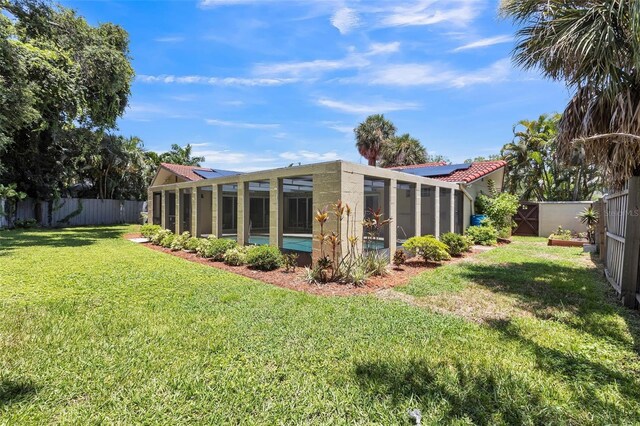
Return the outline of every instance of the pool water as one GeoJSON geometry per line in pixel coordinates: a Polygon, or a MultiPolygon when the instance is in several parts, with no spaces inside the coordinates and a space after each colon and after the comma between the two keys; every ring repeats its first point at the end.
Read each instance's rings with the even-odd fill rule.
{"type": "MultiPolygon", "coordinates": [[[[283,249],[299,252],[312,252],[312,238],[304,236],[283,236],[283,249]]],[[[265,235],[253,235],[249,237],[249,243],[256,245],[269,245],[269,236],[265,235]]],[[[384,248],[384,241],[374,241],[367,244],[367,249],[372,249],[379,250],[384,248]]]]}

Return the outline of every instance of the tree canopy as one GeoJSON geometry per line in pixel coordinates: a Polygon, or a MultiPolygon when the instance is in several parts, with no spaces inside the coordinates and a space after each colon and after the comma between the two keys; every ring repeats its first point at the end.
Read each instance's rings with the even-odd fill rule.
{"type": "Polygon", "coordinates": [[[573,94],[560,120],[557,138],[558,152],[566,161],[578,155],[600,166],[614,186],[620,186],[630,176],[640,174],[640,2],[633,0],[592,0],[570,1],[528,0],[502,0],[501,12],[522,26],[517,33],[518,42],[514,52],[514,61],[526,69],[539,69],[547,77],[565,82],[573,94]]]}
{"type": "Polygon", "coordinates": [[[119,26],[107,23],[92,27],[72,10],[35,0],[14,0],[0,2],[0,33],[0,100],[0,178],[7,182],[17,182],[20,189],[37,198],[48,199],[55,197],[78,176],[77,165],[86,157],[99,150],[103,132],[115,128],[117,119],[125,110],[134,73],[130,63],[127,32],[119,26]]]}
{"type": "Polygon", "coordinates": [[[412,137],[407,133],[394,137],[384,144],[381,151],[381,158],[380,165],[384,167],[403,166],[408,165],[425,163],[427,154],[426,150],[422,145],[418,139],[412,137]]]}
{"type": "Polygon", "coordinates": [[[510,192],[517,195],[524,200],[553,201],[590,200],[596,191],[601,190],[601,175],[597,167],[585,161],[584,157],[576,156],[566,161],[557,156],[557,138],[560,115],[556,114],[550,116],[545,114],[534,120],[521,120],[513,128],[514,137],[513,141],[504,145],[501,152],[502,158],[508,162],[505,183],[505,188],[510,192]]]}
{"type": "Polygon", "coordinates": [[[383,114],[376,114],[370,116],[363,122],[358,125],[354,130],[356,141],[356,147],[361,155],[368,160],[368,164],[372,166],[376,165],[381,153],[383,146],[395,136],[396,128],[393,123],[385,118],[383,114]]]}

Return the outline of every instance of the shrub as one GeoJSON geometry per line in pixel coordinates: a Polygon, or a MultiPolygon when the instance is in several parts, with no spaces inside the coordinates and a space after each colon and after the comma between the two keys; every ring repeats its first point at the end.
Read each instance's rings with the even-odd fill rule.
{"type": "Polygon", "coordinates": [[[298,254],[296,253],[288,253],[283,255],[283,265],[285,269],[286,272],[295,272],[297,266],[298,258],[298,254]]]}
{"type": "Polygon", "coordinates": [[[15,228],[20,228],[27,229],[32,228],[38,226],[38,222],[36,219],[30,218],[28,219],[24,219],[22,220],[18,219],[14,221],[14,224],[15,228]]]}
{"type": "Polygon", "coordinates": [[[196,251],[200,243],[200,239],[195,237],[190,237],[184,244],[184,249],[190,251],[196,251]]]}
{"type": "Polygon", "coordinates": [[[363,285],[371,275],[366,269],[365,264],[357,264],[350,269],[348,273],[344,274],[343,281],[351,284],[358,285],[363,285]]]}
{"type": "Polygon", "coordinates": [[[170,232],[164,236],[160,242],[160,245],[165,248],[171,248],[171,246],[176,236],[174,233],[170,232]]]}
{"type": "Polygon", "coordinates": [[[165,229],[161,229],[156,232],[156,233],[152,235],[150,239],[153,244],[156,245],[161,245],[162,240],[169,235],[173,235],[173,232],[169,230],[165,229]]]}
{"type": "Polygon", "coordinates": [[[190,233],[186,231],[181,234],[175,237],[174,238],[170,246],[171,251],[176,251],[184,249],[186,242],[190,238],[190,233]]]}
{"type": "Polygon", "coordinates": [[[471,226],[467,228],[466,233],[467,237],[472,240],[475,244],[486,245],[484,246],[496,245],[497,243],[498,232],[494,227],[490,226],[471,226]]]}
{"type": "Polygon", "coordinates": [[[393,264],[398,268],[399,268],[405,263],[407,258],[406,254],[404,250],[399,249],[394,253],[393,264]]]}
{"type": "Polygon", "coordinates": [[[280,251],[277,247],[269,246],[251,246],[247,251],[246,261],[249,267],[260,270],[269,271],[279,268],[282,264],[282,255],[280,251]]]}
{"type": "Polygon", "coordinates": [[[161,226],[157,225],[146,224],[142,226],[141,225],[140,231],[141,235],[146,238],[150,238],[162,229],[161,226]]]}
{"type": "Polygon", "coordinates": [[[227,239],[208,238],[202,240],[200,245],[198,249],[198,254],[204,258],[208,258],[214,261],[224,261],[224,255],[227,250],[237,247],[237,243],[235,241],[227,239]]]}
{"type": "Polygon", "coordinates": [[[224,255],[224,263],[231,266],[240,266],[245,264],[246,262],[247,248],[238,246],[227,250],[224,255]]]}
{"type": "Polygon", "coordinates": [[[358,260],[355,265],[362,267],[365,273],[372,276],[385,276],[388,274],[388,270],[387,270],[389,263],[387,256],[384,253],[376,251],[370,251],[364,253],[358,260]]]}
{"type": "Polygon", "coordinates": [[[468,252],[470,250],[472,243],[468,237],[454,233],[450,232],[442,235],[440,239],[442,242],[448,246],[448,253],[452,256],[461,256],[464,252],[468,252]]]}
{"type": "Polygon", "coordinates": [[[450,259],[450,256],[447,250],[448,246],[431,235],[427,235],[425,236],[419,236],[408,239],[403,245],[404,248],[413,254],[421,256],[426,262],[438,262],[450,259]]]}

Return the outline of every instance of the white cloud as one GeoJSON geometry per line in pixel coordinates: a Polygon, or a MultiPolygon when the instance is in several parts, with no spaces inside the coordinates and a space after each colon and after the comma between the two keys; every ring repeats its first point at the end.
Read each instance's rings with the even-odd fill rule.
{"type": "Polygon", "coordinates": [[[391,53],[399,51],[400,47],[400,42],[391,42],[389,43],[372,43],[365,52],[357,52],[353,51],[343,58],[337,59],[318,59],[309,61],[293,62],[287,62],[267,64],[259,64],[254,67],[254,72],[259,75],[264,76],[285,76],[289,78],[300,78],[305,75],[312,76],[316,76],[324,73],[348,69],[357,69],[364,68],[371,65],[371,60],[367,57],[378,55],[391,53]]]}
{"type": "Polygon", "coordinates": [[[336,160],[340,158],[337,152],[333,151],[323,153],[319,153],[305,150],[295,151],[296,152],[289,151],[278,154],[281,158],[292,161],[299,161],[320,162],[331,161],[336,160]]]}
{"type": "Polygon", "coordinates": [[[154,39],[154,41],[164,43],[176,43],[180,42],[185,41],[185,37],[181,36],[166,36],[162,37],[159,37],[154,39]]]}
{"type": "Polygon", "coordinates": [[[143,75],[137,75],[136,80],[143,83],[186,84],[199,84],[225,86],[275,86],[292,83],[298,80],[288,78],[261,78],[215,77],[211,77],[195,75],[185,76],[165,75],[143,75]]]}
{"type": "Polygon", "coordinates": [[[351,68],[358,68],[368,65],[370,62],[358,56],[352,55],[342,59],[332,60],[318,60],[299,62],[278,63],[270,64],[260,64],[255,67],[254,71],[260,75],[276,75],[299,76],[305,74],[319,74],[325,72],[333,71],[351,68]]]}
{"type": "Polygon", "coordinates": [[[215,119],[205,119],[206,123],[214,126],[231,127],[251,129],[272,129],[279,128],[280,124],[257,123],[228,121],[215,119]]]}
{"type": "Polygon", "coordinates": [[[351,114],[364,114],[381,113],[394,111],[416,109],[419,105],[412,102],[383,102],[364,104],[347,103],[326,98],[321,98],[316,102],[320,105],[332,109],[351,114]]]}
{"type": "Polygon", "coordinates": [[[400,42],[391,42],[389,43],[372,43],[369,48],[367,55],[374,55],[392,53],[400,51],[400,42]]]}
{"type": "Polygon", "coordinates": [[[458,75],[452,82],[452,86],[458,88],[476,84],[481,84],[492,83],[505,80],[508,78],[511,71],[511,59],[505,58],[494,63],[488,67],[472,72],[458,75]]]}
{"type": "Polygon", "coordinates": [[[334,130],[337,132],[342,133],[349,136],[353,136],[353,126],[344,125],[344,124],[337,122],[323,122],[322,124],[326,126],[330,129],[334,130]]]}
{"type": "Polygon", "coordinates": [[[455,25],[464,26],[468,24],[478,16],[480,9],[480,0],[421,0],[409,5],[396,6],[387,11],[385,15],[380,21],[380,25],[385,27],[408,26],[424,26],[445,23],[449,23],[455,25]]]}
{"type": "Polygon", "coordinates": [[[512,41],[513,37],[509,35],[502,35],[493,37],[480,39],[473,42],[468,43],[457,48],[452,51],[456,52],[466,50],[481,48],[503,43],[507,43],[512,41]]]}
{"type": "Polygon", "coordinates": [[[347,34],[353,29],[359,26],[360,22],[357,12],[353,9],[347,7],[343,7],[334,13],[330,20],[331,24],[338,29],[341,34],[347,34]]]}
{"type": "Polygon", "coordinates": [[[510,60],[506,58],[494,63],[488,67],[472,71],[466,71],[454,70],[444,64],[422,64],[418,63],[406,64],[394,64],[380,67],[367,74],[358,77],[354,79],[344,79],[345,83],[355,81],[368,84],[404,87],[419,86],[452,87],[459,88],[475,84],[490,83],[504,80],[509,76],[511,69],[510,60]]]}

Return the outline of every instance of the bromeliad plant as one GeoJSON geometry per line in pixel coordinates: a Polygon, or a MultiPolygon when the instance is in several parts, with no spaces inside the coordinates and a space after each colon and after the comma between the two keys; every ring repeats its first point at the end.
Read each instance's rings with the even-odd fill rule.
{"type": "MultiPolygon", "coordinates": [[[[308,281],[319,282],[339,282],[361,284],[371,275],[381,275],[385,273],[388,260],[379,254],[367,251],[365,247],[358,249],[359,240],[356,234],[357,224],[355,218],[355,213],[348,204],[342,203],[340,200],[329,208],[317,211],[315,219],[320,226],[320,233],[315,236],[320,245],[320,257],[313,267],[307,271],[308,281]],[[336,230],[329,233],[325,230],[325,226],[332,216],[336,221],[336,230]],[[343,235],[346,235],[346,252],[343,253],[343,235]],[[343,222],[347,223],[343,234],[343,222]]],[[[381,234],[382,228],[390,223],[392,219],[383,219],[380,209],[370,212],[369,217],[360,224],[365,230],[365,238],[373,240],[381,234]]]]}

